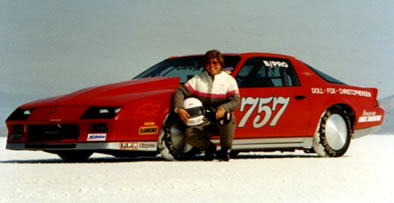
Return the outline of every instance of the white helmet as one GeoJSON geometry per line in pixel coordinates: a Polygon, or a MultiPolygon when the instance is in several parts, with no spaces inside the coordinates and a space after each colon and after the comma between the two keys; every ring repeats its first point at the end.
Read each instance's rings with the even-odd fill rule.
{"type": "Polygon", "coordinates": [[[192,126],[201,125],[204,121],[204,112],[205,114],[204,108],[202,103],[199,99],[192,97],[191,97],[184,100],[184,108],[188,113],[190,116],[187,123],[185,124],[188,126],[192,126]]]}

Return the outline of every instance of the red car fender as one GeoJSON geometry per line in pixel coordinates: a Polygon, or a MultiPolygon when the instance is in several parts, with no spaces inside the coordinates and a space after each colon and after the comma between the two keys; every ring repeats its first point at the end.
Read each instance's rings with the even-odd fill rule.
{"type": "Polygon", "coordinates": [[[130,140],[148,140],[157,139],[159,133],[164,119],[169,112],[171,108],[170,103],[171,99],[174,89],[166,89],[164,90],[156,91],[147,93],[139,99],[123,107],[116,118],[117,122],[113,127],[113,133],[116,137],[109,136],[109,140],[115,141],[130,140]]]}

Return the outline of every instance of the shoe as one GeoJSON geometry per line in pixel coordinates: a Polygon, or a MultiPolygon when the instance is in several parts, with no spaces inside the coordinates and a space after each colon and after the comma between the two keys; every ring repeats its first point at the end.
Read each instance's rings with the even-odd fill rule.
{"type": "Polygon", "coordinates": [[[206,161],[210,161],[214,160],[214,156],[216,152],[216,145],[212,143],[210,143],[210,145],[206,151],[205,150],[205,155],[204,160],[206,161]]]}
{"type": "Polygon", "coordinates": [[[230,150],[226,149],[224,149],[220,150],[218,153],[217,151],[216,158],[220,161],[228,161],[230,160],[230,156],[228,152],[230,150]]]}

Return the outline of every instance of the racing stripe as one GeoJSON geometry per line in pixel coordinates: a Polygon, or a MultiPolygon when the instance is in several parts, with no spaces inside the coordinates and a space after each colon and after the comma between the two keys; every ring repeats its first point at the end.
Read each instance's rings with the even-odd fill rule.
{"type": "Polygon", "coordinates": [[[188,89],[191,94],[195,94],[196,92],[192,86],[190,84],[186,83],[185,84],[186,88],[188,89]]]}
{"type": "Polygon", "coordinates": [[[227,96],[227,94],[217,94],[207,93],[196,91],[195,90],[195,94],[202,97],[215,98],[226,98],[227,96]]]}
{"type": "Polygon", "coordinates": [[[227,92],[226,96],[229,96],[234,95],[239,91],[235,90],[233,90],[228,92],[227,92]]]}

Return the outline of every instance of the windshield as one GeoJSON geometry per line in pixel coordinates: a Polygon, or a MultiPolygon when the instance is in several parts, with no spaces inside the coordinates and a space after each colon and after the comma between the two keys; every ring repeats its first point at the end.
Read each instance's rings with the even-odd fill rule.
{"type": "MultiPolygon", "coordinates": [[[[157,64],[140,74],[135,77],[134,79],[154,77],[180,77],[180,83],[184,83],[195,75],[205,70],[202,64],[202,60],[203,56],[192,56],[190,57],[182,57],[170,59],[165,60],[157,64]]],[[[238,63],[241,57],[238,56],[224,56],[225,70],[229,70],[232,71],[238,63]]]]}

